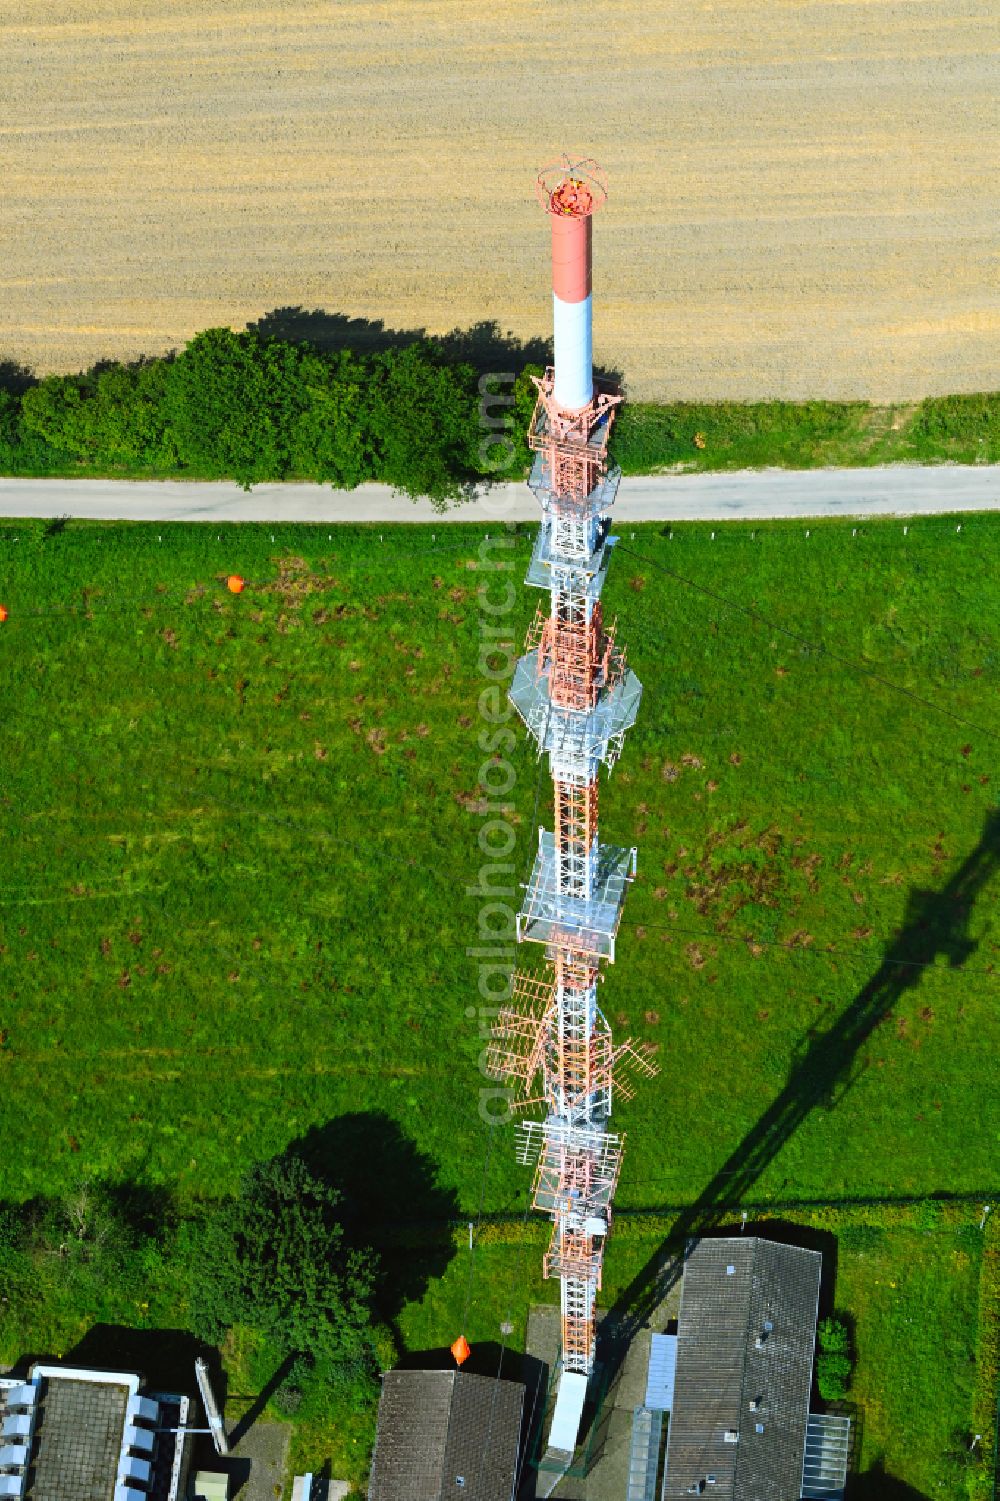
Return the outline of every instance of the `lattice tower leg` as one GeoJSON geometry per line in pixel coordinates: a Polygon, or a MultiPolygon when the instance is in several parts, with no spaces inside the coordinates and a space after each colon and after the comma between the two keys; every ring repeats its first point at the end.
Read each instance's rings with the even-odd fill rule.
{"type": "Polygon", "coordinates": [[[596,670],[600,655],[601,612],[599,602],[592,599],[581,588],[568,588],[552,590],[552,660],[550,682],[551,701],[557,706],[584,712],[596,704],[596,670]]]}
{"type": "Polygon", "coordinates": [[[595,1287],[589,1278],[564,1276],[561,1281],[561,1307],[563,1363],[565,1370],[589,1376],[593,1368],[596,1335],[595,1312],[595,1287]]]}
{"type": "Polygon", "coordinates": [[[596,529],[595,522],[580,515],[569,513],[557,508],[553,517],[553,546],[561,558],[586,559],[593,546],[596,529]]]}
{"type": "Polygon", "coordinates": [[[596,463],[580,457],[553,450],[548,463],[553,491],[562,497],[580,500],[592,491],[600,476],[600,466],[596,463]]]}
{"type": "Polygon", "coordinates": [[[599,805],[599,784],[596,778],[591,782],[580,786],[562,781],[555,781],[555,842],[558,888],[560,894],[589,900],[592,894],[599,805]]]}
{"type": "Polygon", "coordinates": [[[608,1087],[596,1088],[594,1050],[597,1013],[596,993],[598,973],[596,967],[558,952],[555,959],[556,980],[556,1018],[557,1040],[553,1086],[550,1097],[556,1113],[580,1121],[606,1112],[608,1087]]]}

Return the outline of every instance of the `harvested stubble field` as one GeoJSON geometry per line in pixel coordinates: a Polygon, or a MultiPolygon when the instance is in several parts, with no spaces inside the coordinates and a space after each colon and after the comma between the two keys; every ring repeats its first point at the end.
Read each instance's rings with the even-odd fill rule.
{"type": "MultiPolygon", "coordinates": [[[[77,369],[98,359],[164,352],[206,326],[256,320],[276,308],[294,307],[436,332],[493,319],[525,340],[549,335],[547,238],[530,189],[535,168],[564,148],[592,151],[612,173],[613,200],[598,231],[596,339],[599,358],[625,372],[633,398],[861,397],[896,402],[996,386],[1000,304],[995,271],[1000,203],[990,144],[996,139],[999,19],[993,0],[907,0],[891,7],[860,0],[728,0],[716,5],[581,2],[569,10],[548,0],[512,0],[489,9],[460,0],[214,5],[195,0],[85,0],[11,0],[3,25],[5,209],[0,231],[0,350],[45,372],[77,369]]],[[[343,337],[343,324],[317,319],[313,331],[343,337]]]]}

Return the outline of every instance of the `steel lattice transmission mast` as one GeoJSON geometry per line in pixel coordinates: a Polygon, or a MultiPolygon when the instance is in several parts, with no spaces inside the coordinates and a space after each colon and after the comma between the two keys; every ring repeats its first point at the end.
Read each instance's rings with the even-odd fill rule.
{"type": "Polygon", "coordinates": [[[621,471],[607,460],[608,433],[621,396],[608,384],[592,380],[591,269],[592,214],[606,201],[606,182],[595,162],[567,160],[540,173],[537,193],[551,221],[555,363],[540,380],[528,441],[536,454],[529,482],[542,507],[542,520],[526,582],[549,592],[549,609],[537,613],[509,695],[549,764],[554,787],[555,831],[539,830],[539,845],[518,922],[518,939],[544,944],[549,965],[540,975],[514,975],[512,1001],[498,1016],[488,1059],[493,1074],[520,1086],[523,1103],[544,1103],[546,1119],[524,1123],[520,1157],[536,1164],[532,1203],[555,1222],[544,1271],[561,1282],[562,1372],[548,1446],[562,1452],[574,1450],[595,1348],[595,1301],[624,1139],[608,1131],[613,1088],[630,1097],[622,1066],[654,1074],[648,1051],[625,1042],[616,1046],[596,1000],[601,960],[611,961],[627,885],[635,874],[635,850],[602,845],[598,837],[599,766],[613,766],[638,709],[642,688],[602,618],[600,597],[614,540],[608,531],[621,471]]]}

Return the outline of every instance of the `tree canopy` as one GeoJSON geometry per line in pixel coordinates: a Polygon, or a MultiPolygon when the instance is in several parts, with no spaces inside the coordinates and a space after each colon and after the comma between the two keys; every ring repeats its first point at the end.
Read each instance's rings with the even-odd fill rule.
{"type": "Polygon", "coordinates": [[[99,365],[82,374],[51,376],[18,389],[0,385],[0,470],[10,473],[119,473],[235,480],[244,488],[296,478],[348,489],[373,479],[440,504],[460,499],[475,480],[522,473],[528,451],[517,426],[524,413],[510,411],[511,441],[499,450],[508,467],[498,474],[496,446],[482,441],[494,422],[484,421],[485,403],[472,366],[450,356],[440,344],[424,339],[376,353],[323,351],[249,330],[238,332],[219,327],[199,332],[176,357],[99,365]]]}
{"type": "Polygon", "coordinates": [[[373,1252],[352,1246],[346,1233],[340,1193],[313,1173],[297,1155],[287,1154],[252,1167],[244,1176],[235,1199],[222,1201],[206,1218],[193,1263],[191,1322],[194,1333],[215,1344],[233,1324],[244,1324],[265,1334],[279,1355],[306,1355],[315,1361],[340,1362],[353,1360],[370,1347],[369,1329],[377,1263],[373,1252]]]}

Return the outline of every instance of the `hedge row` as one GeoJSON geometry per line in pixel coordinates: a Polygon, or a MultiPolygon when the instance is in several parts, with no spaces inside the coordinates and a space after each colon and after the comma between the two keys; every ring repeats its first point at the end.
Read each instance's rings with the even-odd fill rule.
{"type": "Polygon", "coordinates": [[[244,487],[294,478],[350,489],[365,481],[381,481],[409,494],[442,502],[461,498],[468,486],[486,477],[519,477],[529,459],[523,435],[535,396],[526,371],[514,383],[482,385],[472,365],[451,359],[431,340],[364,356],[347,350],[324,354],[308,346],[219,328],[196,335],[179,356],[100,366],[82,374],[7,381],[0,389],[0,473],[146,476],[233,479],[244,487]]]}
{"type": "Polygon", "coordinates": [[[933,463],[947,461],[969,464],[1000,462],[1000,392],[927,398],[919,404],[877,407],[868,402],[685,402],[664,405],[633,403],[624,408],[613,439],[617,459],[626,474],[643,474],[670,467],[710,470],[775,466],[795,468],[868,465],[901,462],[933,463]]]}
{"type": "MultiPolygon", "coordinates": [[[[460,499],[483,478],[519,479],[530,458],[524,436],[536,394],[529,377],[542,367],[526,364],[520,375],[477,378],[475,367],[462,358],[462,343],[422,340],[376,353],[319,350],[252,330],[213,329],[197,335],[178,356],[99,366],[78,375],[35,378],[17,366],[0,362],[0,474],[232,479],[243,486],[294,479],[349,489],[366,480],[382,481],[414,496],[426,495],[439,504],[460,499]]],[[[869,402],[625,403],[612,430],[612,453],[627,475],[668,469],[734,469],[776,465],[797,468],[906,461],[1000,462],[1000,392],[929,399],[904,409],[874,408],[869,402]]]]}

